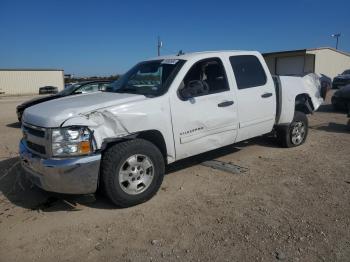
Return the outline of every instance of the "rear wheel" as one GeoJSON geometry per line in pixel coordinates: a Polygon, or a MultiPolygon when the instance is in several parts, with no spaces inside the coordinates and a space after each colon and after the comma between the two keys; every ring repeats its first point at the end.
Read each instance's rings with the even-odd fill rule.
{"type": "Polygon", "coordinates": [[[158,148],[150,142],[142,139],[136,139],[123,142],[115,145],[106,150],[103,156],[101,164],[101,178],[102,188],[104,192],[113,203],[121,207],[127,207],[139,204],[148,200],[156,194],[162,182],[164,174],[164,161],[163,156],[158,148]]]}
{"type": "Polygon", "coordinates": [[[292,123],[290,123],[290,125],[285,127],[281,127],[277,130],[277,134],[280,141],[283,147],[288,147],[286,148],[294,147],[298,146],[304,143],[307,137],[308,133],[308,120],[305,114],[299,111],[295,111],[294,116],[292,123]]]}

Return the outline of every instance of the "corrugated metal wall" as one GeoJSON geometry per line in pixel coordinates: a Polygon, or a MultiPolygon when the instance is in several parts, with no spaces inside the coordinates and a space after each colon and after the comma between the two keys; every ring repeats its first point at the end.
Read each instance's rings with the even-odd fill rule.
{"type": "Polygon", "coordinates": [[[35,71],[35,70],[0,70],[0,93],[5,91],[5,95],[16,95],[39,94],[39,87],[48,86],[56,86],[61,91],[64,87],[64,75],[62,70],[50,70],[46,71],[42,70],[35,71]]]}

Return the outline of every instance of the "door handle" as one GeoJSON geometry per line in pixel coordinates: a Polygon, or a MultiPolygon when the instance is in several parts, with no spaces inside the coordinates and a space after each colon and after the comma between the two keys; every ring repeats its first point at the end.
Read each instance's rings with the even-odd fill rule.
{"type": "Polygon", "coordinates": [[[265,93],[260,96],[263,98],[267,98],[272,96],[272,93],[265,93]]]}
{"type": "Polygon", "coordinates": [[[218,107],[226,107],[234,104],[234,102],[232,101],[224,101],[226,102],[222,102],[218,104],[218,107]]]}

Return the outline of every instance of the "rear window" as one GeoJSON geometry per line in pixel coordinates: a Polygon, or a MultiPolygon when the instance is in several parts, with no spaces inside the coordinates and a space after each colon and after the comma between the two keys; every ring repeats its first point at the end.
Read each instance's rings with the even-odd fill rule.
{"type": "Polygon", "coordinates": [[[265,72],[259,60],[256,56],[250,55],[242,55],[238,56],[234,56],[230,57],[230,61],[236,80],[238,89],[243,89],[255,87],[265,85],[267,80],[265,72]]]}

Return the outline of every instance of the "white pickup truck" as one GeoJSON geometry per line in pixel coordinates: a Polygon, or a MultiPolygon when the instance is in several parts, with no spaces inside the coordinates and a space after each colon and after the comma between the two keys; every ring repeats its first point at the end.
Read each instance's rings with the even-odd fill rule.
{"type": "Polygon", "coordinates": [[[318,108],[323,101],[325,94],[321,89],[319,78],[315,75],[308,75],[304,77],[272,77],[266,64],[260,53],[252,51],[220,51],[184,54],[176,56],[159,57],[139,63],[109,87],[107,91],[61,98],[30,107],[24,111],[22,127],[23,135],[19,147],[22,166],[33,183],[47,191],[74,194],[94,193],[100,187],[115,205],[126,207],[141,203],[151,198],[158,190],[163,180],[165,165],[181,159],[274,131],[284,147],[300,146],[305,140],[308,132],[308,121],[306,116],[318,108]]]}

